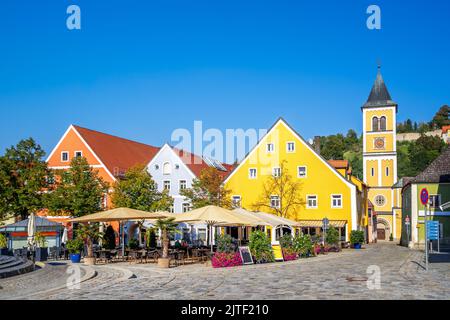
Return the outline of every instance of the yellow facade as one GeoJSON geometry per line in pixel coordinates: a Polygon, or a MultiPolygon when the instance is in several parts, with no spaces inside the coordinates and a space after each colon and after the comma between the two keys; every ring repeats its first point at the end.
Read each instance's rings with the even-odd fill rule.
{"type": "Polygon", "coordinates": [[[400,196],[392,187],[397,181],[397,164],[396,141],[396,121],[397,105],[391,101],[389,104],[370,105],[363,107],[363,141],[364,181],[369,188],[368,197],[374,206],[374,211],[378,214],[379,230],[379,240],[389,240],[389,236],[391,232],[396,240],[401,234],[401,223],[398,223],[396,215],[396,208],[400,206],[401,202],[400,196]]]}
{"type": "MultiPolygon", "coordinates": [[[[282,163],[290,175],[301,184],[299,193],[303,203],[292,210],[287,218],[295,220],[321,220],[326,217],[330,220],[347,220],[347,239],[351,231],[358,228],[357,195],[357,187],[352,183],[348,181],[337,171],[313,150],[311,146],[300,137],[284,120],[280,119],[276,123],[249,154],[225,181],[225,187],[231,191],[231,196],[241,196],[241,207],[248,210],[255,210],[255,204],[264,198],[264,185],[271,176],[275,168],[280,167],[282,163]],[[332,195],[340,195],[343,204],[339,207],[333,206],[332,195]],[[309,206],[307,202],[308,196],[316,196],[317,206],[313,207],[309,206]],[[273,144],[273,152],[268,152],[267,144],[273,144]],[[304,176],[298,175],[299,167],[303,168],[304,176]],[[289,145],[294,147],[289,151],[289,145]]],[[[274,213],[270,208],[262,211],[274,213]]]]}

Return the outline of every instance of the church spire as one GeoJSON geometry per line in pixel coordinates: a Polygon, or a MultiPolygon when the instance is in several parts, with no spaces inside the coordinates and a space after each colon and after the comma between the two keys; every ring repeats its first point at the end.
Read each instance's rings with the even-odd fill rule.
{"type": "Polygon", "coordinates": [[[374,107],[387,106],[398,105],[393,101],[392,101],[391,97],[381,74],[381,67],[378,63],[378,69],[377,76],[367,101],[363,107],[374,107]]]}

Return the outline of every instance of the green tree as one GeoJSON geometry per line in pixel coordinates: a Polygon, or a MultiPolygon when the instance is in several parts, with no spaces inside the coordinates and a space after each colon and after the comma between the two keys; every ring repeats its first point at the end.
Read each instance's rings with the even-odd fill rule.
{"type": "Polygon", "coordinates": [[[182,232],[176,228],[178,224],[174,222],[176,218],[168,218],[166,219],[159,219],[155,222],[154,227],[157,229],[161,230],[161,238],[163,250],[163,254],[162,257],[163,259],[167,259],[169,254],[170,236],[182,232]]]}
{"type": "Polygon", "coordinates": [[[332,135],[321,139],[321,154],[326,160],[334,159],[338,160],[339,159],[343,159],[343,155],[346,149],[345,140],[343,135],[342,134],[338,134],[336,135],[332,135]]]}
{"type": "Polygon", "coordinates": [[[112,194],[112,202],[115,207],[123,207],[146,211],[152,212],[155,211],[168,211],[173,204],[173,198],[169,195],[167,191],[159,192],[157,188],[157,185],[145,168],[145,166],[139,165],[131,168],[126,172],[124,178],[116,182],[114,186],[114,190],[112,194]]]}
{"type": "Polygon", "coordinates": [[[422,135],[419,139],[409,145],[408,152],[409,150],[410,165],[412,172],[414,176],[425,169],[426,167],[440,155],[445,146],[445,144],[440,137],[430,136],[426,136],[422,135]]]}
{"type": "Polygon", "coordinates": [[[333,245],[334,245],[338,244],[339,240],[339,232],[335,227],[331,226],[326,232],[326,240],[325,238],[326,243],[333,245]]]}
{"type": "Polygon", "coordinates": [[[431,122],[431,126],[436,129],[442,128],[442,126],[449,125],[450,125],[450,117],[449,119],[450,111],[450,107],[447,105],[443,105],[437,112],[433,118],[431,122]]]}
{"type": "Polygon", "coordinates": [[[209,205],[213,205],[225,208],[232,208],[232,202],[230,196],[230,190],[229,190],[223,186],[223,180],[222,176],[218,170],[212,167],[210,167],[202,170],[199,177],[193,180],[192,187],[187,189],[181,190],[180,194],[190,201],[194,209],[203,207],[209,205]]]}
{"type": "Polygon", "coordinates": [[[84,157],[74,157],[71,162],[69,169],[57,172],[60,177],[60,181],[54,191],[48,194],[47,199],[47,206],[51,214],[67,214],[73,216],[78,217],[97,212],[102,210],[102,200],[108,189],[108,185],[88,163],[84,157]]]}
{"type": "Polygon", "coordinates": [[[0,157],[0,218],[7,216],[15,216],[21,219],[25,219],[32,213],[44,208],[43,197],[43,191],[49,187],[48,181],[51,174],[43,158],[45,154],[44,150],[31,138],[20,141],[17,145],[7,149],[4,156],[0,157]]]}

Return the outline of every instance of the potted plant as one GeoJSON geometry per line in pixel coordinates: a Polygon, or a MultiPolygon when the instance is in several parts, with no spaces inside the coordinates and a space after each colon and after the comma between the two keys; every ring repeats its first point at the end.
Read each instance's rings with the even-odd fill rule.
{"type": "Polygon", "coordinates": [[[325,241],[327,245],[325,247],[325,251],[328,252],[337,252],[341,251],[339,245],[339,231],[335,228],[332,226],[327,230],[326,234],[326,238],[325,241]]]}
{"type": "Polygon", "coordinates": [[[353,246],[354,249],[361,249],[361,245],[365,242],[364,233],[363,231],[356,230],[352,230],[350,236],[350,242],[353,246]]]}
{"type": "Polygon", "coordinates": [[[69,252],[70,256],[70,259],[72,263],[80,263],[81,259],[81,251],[83,250],[84,246],[84,241],[79,238],[75,238],[77,239],[70,240],[66,243],[66,247],[69,252]]]}
{"type": "Polygon", "coordinates": [[[128,241],[128,247],[133,250],[135,250],[139,248],[139,243],[137,239],[136,239],[133,238],[128,241]]]}
{"type": "Polygon", "coordinates": [[[7,239],[5,235],[0,233],[0,255],[8,255],[7,239]]]}
{"type": "Polygon", "coordinates": [[[285,234],[279,239],[280,247],[281,245],[284,260],[287,261],[296,260],[298,255],[293,245],[293,239],[291,235],[289,234],[285,234]]]}
{"type": "Polygon", "coordinates": [[[263,263],[274,262],[275,259],[270,239],[267,236],[264,232],[258,230],[251,233],[249,247],[250,251],[254,259],[257,263],[263,263]]]}
{"type": "Polygon", "coordinates": [[[87,253],[84,259],[84,263],[87,265],[95,265],[96,260],[93,249],[94,241],[98,241],[98,240],[103,238],[104,233],[99,231],[100,227],[98,223],[93,223],[91,224],[82,224],[77,231],[78,237],[86,244],[87,248],[87,253]]]}
{"type": "Polygon", "coordinates": [[[35,261],[47,261],[48,257],[48,254],[47,241],[45,237],[42,233],[38,232],[37,234],[36,232],[34,239],[36,244],[35,253],[35,261]]]}
{"type": "Polygon", "coordinates": [[[390,242],[394,241],[394,238],[392,233],[391,233],[389,239],[389,241],[392,241],[390,242]]]}
{"type": "Polygon", "coordinates": [[[240,253],[236,251],[232,241],[231,235],[224,235],[220,235],[216,237],[217,249],[216,253],[214,255],[211,260],[211,263],[214,268],[233,267],[242,265],[243,263],[240,253]]]}
{"type": "Polygon", "coordinates": [[[296,253],[301,257],[310,257],[314,252],[314,246],[310,235],[306,234],[305,235],[301,234],[294,236],[293,243],[293,247],[296,253]]]}
{"type": "Polygon", "coordinates": [[[170,236],[181,232],[177,228],[177,223],[174,222],[176,218],[172,218],[162,219],[158,219],[154,225],[157,229],[161,230],[161,239],[163,251],[162,257],[158,259],[158,266],[162,268],[170,268],[169,250],[170,240],[170,236]]]}

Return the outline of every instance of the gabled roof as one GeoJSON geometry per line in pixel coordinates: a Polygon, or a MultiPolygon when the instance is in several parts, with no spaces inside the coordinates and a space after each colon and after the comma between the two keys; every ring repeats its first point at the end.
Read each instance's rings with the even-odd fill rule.
{"type": "Polygon", "coordinates": [[[334,168],[339,169],[348,169],[349,167],[349,161],[347,160],[328,160],[328,163],[334,167],[334,168]]]}
{"type": "Polygon", "coordinates": [[[151,161],[158,151],[159,148],[119,137],[104,133],[85,128],[79,126],[73,125],[73,127],[80,135],[112,174],[115,172],[123,172],[127,170],[132,166],[140,164],[145,165],[151,161]]]}
{"type": "Polygon", "coordinates": [[[381,74],[380,67],[378,67],[377,77],[374,83],[367,101],[363,106],[363,108],[377,107],[386,106],[397,106],[397,103],[393,101],[390,95],[385,83],[381,74]]]}
{"type": "Polygon", "coordinates": [[[450,183],[450,147],[447,147],[427,168],[413,179],[410,183],[450,183]]]}

